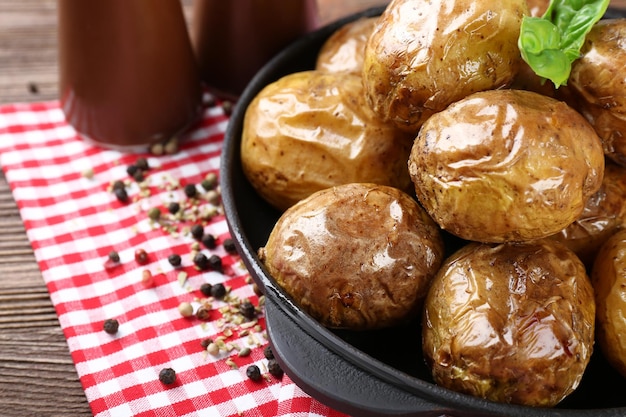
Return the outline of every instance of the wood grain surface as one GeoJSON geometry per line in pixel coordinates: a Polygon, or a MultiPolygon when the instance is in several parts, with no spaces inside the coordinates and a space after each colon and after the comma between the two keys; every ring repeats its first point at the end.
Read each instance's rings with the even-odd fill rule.
{"type": "MultiPolygon", "coordinates": [[[[90,416],[91,412],[77,374],[55,312],[36,262],[16,205],[4,176],[0,172],[0,417],[90,416]]],[[[0,103],[30,102],[56,99],[58,93],[56,27],[56,0],[0,0],[0,103]]],[[[346,14],[384,3],[384,0],[319,0],[321,21],[327,22],[346,14]]],[[[186,16],[190,17],[192,0],[183,0],[186,16]]],[[[614,0],[611,5],[626,8],[626,0],[614,0]]]]}

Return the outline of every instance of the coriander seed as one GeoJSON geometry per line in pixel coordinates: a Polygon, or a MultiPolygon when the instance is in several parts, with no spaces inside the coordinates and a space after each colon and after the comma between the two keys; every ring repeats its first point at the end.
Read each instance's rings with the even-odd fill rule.
{"type": "Polygon", "coordinates": [[[119,324],[118,320],[114,319],[108,319],[104,321],[103,326],[104,331],[109,334],[116,334],[119,328],[119,324]]]}
{"type": "Polygon", "coordinates": [[[159,373],[159,380],[164,384],[169,385],[173,384],[176,380],[176,372],[171,368],[163,368],[159,373]]]}
{"type": "Polygon", "coordinates": [[[261,373],[260,368],[256,365],[252,365],[248,366],[246,370],[246,374],[248,378],[254,381],[259,381],[261,378],[261,373]]]}
{"type": "Polygon", "coordinates": [[[181,302],[178,307],[178,310],[182,317],[189,317],[193,315],[193,306],[188,302],[181,302]]]}
{"type": "Polygon", "coordinates": [[[153,207],[149,209],[148,214],[148,216],[152,221],[156,221],[155,222],[159,220],[161,215],[161,210],[157,207],[153,207]]]}

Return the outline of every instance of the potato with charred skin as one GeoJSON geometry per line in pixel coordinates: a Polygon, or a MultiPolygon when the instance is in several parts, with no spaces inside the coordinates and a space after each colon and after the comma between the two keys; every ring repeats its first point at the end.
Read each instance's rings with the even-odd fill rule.
{"type": "Polygon", "coordinates": [[[361,76],[352,73],[342,72],[327,72],[311,70],[287,75],[263,88],[248,106],[244,118],[241,145],[241,159],[243,172],[257,192],[267,201],[280,210],[284,210],[300,200],[319,190],[341,184],[353,182],[369,182],[392,186],[406,191],[412,187],[406,164],[412,143],[412,137],[394,126],[380,121],[365,103],[361,76]]]}
{"type": "Polygon", "coordinates": [[[623,40],[626,38],[626,19],[607,19],[597,22],[587,36],[581,51],[582,56],[572,64],[572,68],[566,91],[574,93],[574,100],[571,104],[581,112],[590,122],[594,127],[603,141],[604,148],[606,155],[619,164],[626,166],[626,76],[624,70],[626,63],[626,46],[623,40]]]}
{"type": "Polygon", "coordinates": [[[499,402],[536,406],[554,406],[577,388],[593,352],[595,322],[595,307],[593,289],[582,263],[573,252],[557,242],[544,239],[531,243],[469,244],[452,255],[446,260],[432,283],[426,299],[423,320],[423,350],[425,359],[437,384],[452,390],[499,402]]]}
{"type": "Polygon", "coordinates": [[[472,94],[431,117],[423,126],[415,140],[409,162],[409,169],[418,199],[427,211],[442,228],[466,240],[486,242],[525,241],[546,237],[556,233],[579,218],[588,198],[599,189],[603,178],[605,160],[600,139],[586,120],[577,112],[562,102],[533,92],[518,90],[492,90],[472,94]]]}
{"type": "Polygon", "coordinates": [[[361,75],[363,64],[366,43],[375,27],[378,17],[364,17],[351,22],[344,25],[332,34],[325,42],[318,53],[315,69],[323,71],[334,72],[346,71],[355,73],[361,75]]]}
{"type": "Polygon", "coordinates": [[[601,248],[595,260],[592,272],[592,283],[594,287],[597,311],[597,341],[600,348],[607,360],[622,376],[626,377],[626,294],[624,290],[626,286],[626,230],[622,229],[609,238],[601,248]]]}
{"type": "Polygon", "coordinates": [[[517,44],[522,18],[529,13],[526,0],[508,0],[499,2],[468,0],[392,0],[384,11],[366,45],[363,69],[363,78],[368,102],[381,119],[394,122],[401,128],[414,133],[418,131],[420,125],[432,114],[442,110],[450,104],[474,92],[504,87],[510,84],[517,72],[522,59],[517,44]]]}
{"type": "Polygon", "coordinates": [[[309,314],[327,327],[360,330],[378,329],[406,323],[420,314],[423,300],[433,277],[443,260],[444,250],[440,230],[413,198],[401,191],[392,187],[361,183],[341,185],[317,192],[286,210],[274,227],[265,246],[259,250],[259,258],[275,281],[309,314]]]}

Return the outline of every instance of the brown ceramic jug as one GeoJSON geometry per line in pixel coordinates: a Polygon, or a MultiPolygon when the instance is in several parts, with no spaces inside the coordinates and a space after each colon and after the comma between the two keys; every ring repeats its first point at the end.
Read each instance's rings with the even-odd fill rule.
{"type": "Polygon", "coordinates": [[[192,42],[204,82],[213,91],[223,96],[234,99],[240,94],[257,71],[275,55],[299,37],[317,27],[318,23],[317,0],[195,0],[193,7],[193,14],[191,32],[192,42]]]}
{"type": "Polygon", "coordinates": [[[60,101],[67,120],[84,139],[102,146],[131,151],[145,149],[156,143],[162,143],[178,136],[201,115],[202,86],[180,0],[58,0],[60,101]]]}

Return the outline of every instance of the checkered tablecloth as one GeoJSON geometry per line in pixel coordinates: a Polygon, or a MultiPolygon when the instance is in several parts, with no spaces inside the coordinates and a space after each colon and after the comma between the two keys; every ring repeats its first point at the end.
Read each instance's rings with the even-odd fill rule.
{"type": "Polygon", "coordinates": [[[220,101],[205,108],[204,117],[190,132],[178,153],[163,156],[127,154],[92,146],[79,139],[72,127],[67,124],[57,101],[0,106],[0,164],[10,185],[88,400],[95,416],[336,416],[343,415],[310,398],[287,377],[277,378],[268,372],[264,349],[267,344],[261,297],[256,294],[248,274],[237,255],[228,252],[223,244],[230,235],[224,216],[200,183],[210,173],[219,174],[220,153],[228,117],[220,101]],[[191,258],[197,251],[222,258],[223,271],[198,269],[191,258]],[[217,237],[216,246],[211,249],[198,242],[190,233],[192,224],[202,224],[206,233],[217,237]],[[128,176],[127,167],[136,163],[139,157],[146,157],[150,167],[143,180],[138,181],[128,176]],[[203,283],[223,283],[229,291],[225,299],[205,296],[199,289],[203,283]],[[188,301],[196,312],[202,305],[208,309],[209,319],[181,316],[178,305],[188,301]],[[125,181],[130,201],[121,203],[112,192],[111,184],[117,180],[125,181]],[[239,314],[237,304],[249,299],[257,308],[256,318],[250,319],[239,314]],[[158,379],[163,368],[173,368],[177,380],[169,386],[158,379]],[[263,375],[260,381],[249,380],[245,371],[250,364],[258,365],[263,375]],[[103,331],[103,322],[108,319],[118,319],[120,329],[114,335],[103,331]],[[179,202],[186,215],[177,217],[169,214],[167,207],[172,200],[179,202]],[[195,184],[199,195],[193,201],[182,190],[189,184],[195,184]],[[174,268],[167,259],[173,252],[182,256],[182,266],[174,268]],[[221,349],[210,353],[201,342],[209,338],[221,349]],[[147,264],[138,263],[135,256],[139,249],[149,254],[147,264]],[[111,251],[119,252],[119,264],[106,264],[111,251]],[[163,213],[157,220],[149,214],[155,206],[163,213]],[[152,276],[151,282],[144,281],[144,273],[152,276]]]}

